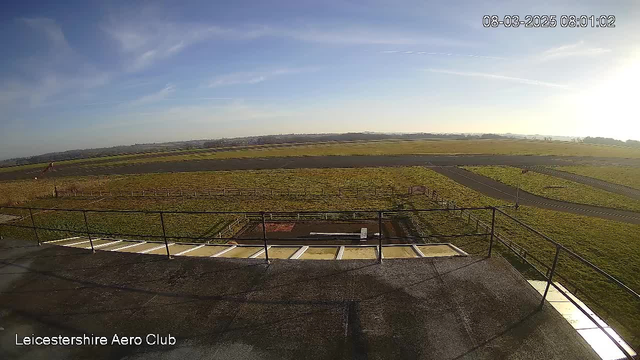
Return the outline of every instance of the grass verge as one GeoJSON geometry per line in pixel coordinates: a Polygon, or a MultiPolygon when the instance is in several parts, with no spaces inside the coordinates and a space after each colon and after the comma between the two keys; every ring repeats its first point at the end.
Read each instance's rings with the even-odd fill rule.
{"type": "Polygon", "coordinates": [[[640,201],[621,195],[613,193],[580,183],[534,172],[529,172],[523,175],[521,169],[507,166],[480,166],[476,167],[466,167],[464,168],[477,174],[485,176],[516,188],[519,184],[521,189],[533,194],[553,199],[570,202],[628,210],[635,211],[640,211],[640,201]]]}
{"type": "Polygon", "coordinates": [[[558,170],[564,171],[580,175],[591,177],[609,182],[626,186],[640,190],[640,168],[624,166],[559,166],[554,168],[558,170]]]}

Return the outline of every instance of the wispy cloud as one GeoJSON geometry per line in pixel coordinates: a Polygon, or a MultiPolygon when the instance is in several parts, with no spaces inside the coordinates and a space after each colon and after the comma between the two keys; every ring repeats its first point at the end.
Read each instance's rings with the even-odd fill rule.
{"type": "Polygon", "coordinates": [[[597,47],[593,47],[589,46],[583,41],[579,41],[579,42],[572,44],[565,45],[549,49],[545,51],[539,56],[538,60],[543,61],[553,60],[565,58],[570,57],[583,56],[581,57],[590,56],[596,56],[611,52],[611,49],[597,47]]]}
{"type": "Polygon", "coordinates": [[[501,57],[470,54],[449,53],[439,52],[416,51],[414,50],[385,50],[380,52],[384,54],[392,54],[415,55],[440,56],[459,57],[463,57],[476,58],[496,60],[504,60],[507,58],[501,57]]]}
{"type": "Polygon", "coordinates": [[[52,98],[80,90],[87,90],[107,84],[111,79],[111,73],[97,70],[74,51],[68,42],[61,28],[54,20],[46,18],[21,18],[21,22],[47,40],[47,55],[42,57],[32,57],[20,64],[25,73],[29,73],[30,77],[20,77],[16,73],[13,77],[2,79],[0,87],[0,103],[12,105],[26,104],[31,107],[43,106],[50,102],[52,98]]]}
{"type": "Polygon", "coordinates": [[[428,72],[452,75],[468,77],[474,77],[485,78],[495,80],[507,81],[517,83],[528,85],[549,87],[556,88],[567,89],[571,88],[567,85],[554,83],[530,79],[500,75],[496,74],[487,73],[471,72],[466,72],[450,70],[440,69],[427,69],[428,72]]]}
{"type": "Polygon", "coordinates": [[[164,100],[175,91],[175,87],[171,84],[167,84],[164,88],[156,92],[142,96],[126,104],[129,106],[136,106],[148,104],[164,100]]]}
{"type": "Polygon", "coordinates": [[[265,28],[265,35],[272,36],[279,36],[309,42],[342,45],[428,45],[462,47],[473,47],[478,46],[478,43],[436,36],[426,33],[415,33],[383,28],[359,27],[340,28],[309,27],[299,28],[265,28]]]}
{"type": "Polygon", "coordinates": [[[144,14],[136,18],[122,18],[114,19],[102,25],[103,30],[118,44],[120,52],[126,56],[125,62],[129,71],[142,70],[158,61],[175,55],[193,45],[207,41],[217,40],[232,41],[242,41],[266,38],[283,38],[297,41],[333,45],[423,45],[465,47],[477,47],[478,43],[436,36],[426,33],[399,31],[395,29],[363,26],[333,27],[315,25],[293,27],[261,25],[229,27],[212,24],[164,21],[157,16],[149,16],[144,14]]]}
{"type": "Polygon", "coordinates": [[[244,84],[256,84],[279,76],[303,73],[308,72],[317,71],[317,68],[311,67],[304,67],[300,68],[283,68],[274,70],[266,71],[242,72],[221,75],[214,78],[208,83],[207,87],[219,87],[244,84]]]}

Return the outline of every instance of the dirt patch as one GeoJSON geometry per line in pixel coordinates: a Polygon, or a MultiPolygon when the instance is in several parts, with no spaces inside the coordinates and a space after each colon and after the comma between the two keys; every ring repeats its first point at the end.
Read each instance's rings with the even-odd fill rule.
{"type": "Polygon", "coordinates": [[[306,260],[332,260],[336,258],[339,248],[337,247],[311,247],[305,251],[300,258],[306,260]]]}

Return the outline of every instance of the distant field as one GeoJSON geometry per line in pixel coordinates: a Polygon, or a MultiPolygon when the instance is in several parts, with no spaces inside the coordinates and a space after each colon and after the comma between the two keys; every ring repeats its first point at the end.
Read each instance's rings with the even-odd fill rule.
{"type": "MultiPolygon", "coordinates": [[[[394,186],[400,188],[421,184],[437,189],[440,195],[466,206],[508,205],[504,202],[486,197],[422,166],[397,168],[316,169],[202,172],[193,173],[90,177],[76,178],[62,185],[84,189],[131,190],[164,187],[204,188],[209,187],[284,187],[318,189],[324,187],[375,187],[394,186]]],[[[636,291],[640,291],[640,226],[523,206],[517,211],[513,210],[509,212],[577,252],[624,282],[636,291]]],[[[102,200],[45,199],[31,200],[26,205],[65,208],[176,210],[276,211],[417,208],[431,208],[437,205],[425,197],[397,197],[339,198],[335,196],[316,198],[277,197],[272,199],[247,196],[204,199],[185,199],[179,198],[157,199],[141,198],[121,200],[106,198],[102,200]]],[[[640,315],[637,310],[639,305],[628,299],[594,272],[575,262],[563,257],[559,265],[559,272],[585,290],[599,303],[609,304],[615,318],[636,333],[640,333],[640,315]]],[[[140,215],[125,214],[109,215],[89,214],[90,230],[100,232],[147,233],[161,235],[158,214],[140,215]]],[[[169,215],[165,220],[169,236],[211,236],[234,220],[233,216],[191,215],[169,215]]],[[[555,248],[535,235],[509,222],[502,216],[498,216],[497,227],[500,232],[526,249],[529,253],[551,264],[555,248]]],[[[427,233],[448,234],[473,232],[473,228],[452,215],[439,213],[425,219],[427,233]]],[[[65,227],[84,231],[82,215],[78,213],[59,213],[43,212],[35,215],[37,225],[61,228],[65,227]]],[[[49,183],[30,181],[0,182],[0,194],[10,189],[14,194],[46,194],[49,183]]],[[[34,233],[27,229],[19,230],[0,227],[3,234],[32,239],[34,233]]],[[[40,235],[46,240],[70,235],[55,231],[41,231],[40,235]]],[[[486,249],[486,239],[474,246],[456,238],[453,243],[468,249],[473,246],[486,249]]],[[[25,212],[4,210],[3,213],[17,213],[24,216],[25,212]]],[[[484,219],[489,220],[486,213],[484,219]]]]}
{"type": "Polygon", "coordinates": [[[525,174],[521,174],[522,169],[506,166],[481,166],[479,167],[465,167],[466,169],[478,174],[488,177],[514,187],[517,187],[519,183],[522,190],[538,195],[553,199],[578,203],[636,211],[640,211],[640,201],[621,195],[613,193],[590,186],[572,181],[534,172],[529,172],[525,174]]]}
{"type": "MultiPolygon", "coordinates": [[[[533,155],[582,156],[632,158],[640,158],[640,149],[626,147],[562,142],[550,142],[531,140],[440,140],[396,140],[344,143],[326,143],[288,146],[274,145],[255,146],[248,149],[236,150],[229,148],[224,151],[212,149],[202,149],[121,155],[88,159],[82,159],[56,162],[56,165],[107,166],[154,162],[185,161],[213,159],[301,156],[346,155],[398,155],[421,154],[438,154],[442,155],[467,154],[533,155]]],[[[13,167],[0,168],[0,172],[23,171],[29,169],[43,169],[47,164],[33,164],[13,167]]]]}
{"type": "Polygon", "coordinates": [[[304,145],[280,148],[271,148],[267,146],[257,149],[217,152],[202,152],[195,154],[175,154],[168,156],[141,158],[97,164],[89,164],[85,166],[111,166],[140,163],[186,161],[213,159],[273,157],[302,156],[335,156],[358,155],[382,155],[435,154],[451,155],[462,154],[536,155],[581,156],[640,158],[640,149],[622,147],[561,142],[552,142],[517,140],[413,140],[411,141],[386,141],[340,144],[304,145]]]}
{"type": "Polygon", "coordinates": [[[640,190],[640,168],[620,166],[557,166],[559,167],[554,167],[555,169],[581,175],[587,176],[617,184],[623,185],[640,190]]]}

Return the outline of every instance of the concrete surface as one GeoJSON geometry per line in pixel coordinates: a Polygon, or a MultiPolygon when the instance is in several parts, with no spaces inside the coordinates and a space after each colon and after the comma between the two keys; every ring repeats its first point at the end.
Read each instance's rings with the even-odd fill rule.
{"type": "Polygon", "coordinates": [[[207,259],[186,256],[168,260],[161,256],[100,251],[93,255],[82,249],[49,245],[33,246],[22,241],[3,240],[0,244],[0,342],[0,359],[365,359],[595,359],[599,358],[568,323],[550,305],[537,312],[540,296],[503,258],[457,257],[453,258],[387,259],[381,264],[368,260],[336,261],[299,261],[275,260],[269,265],[258,259],[207,259]],[[15,334],[44,336],[92,334],[112,338],[114,334],[143,337],[150,333],[175,336],[176,344],[172,346],[124,346],[44,347],[15,345],[15,334]]]}

